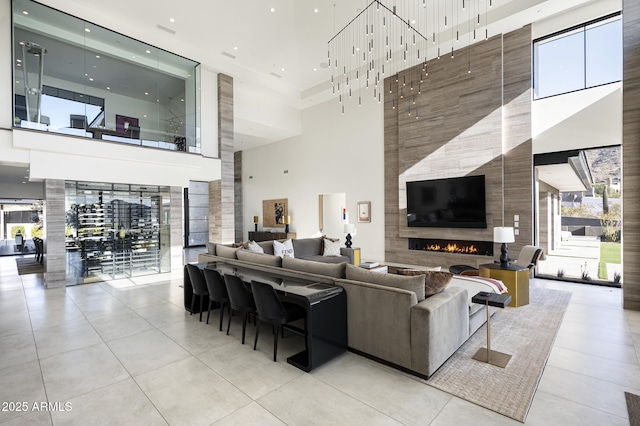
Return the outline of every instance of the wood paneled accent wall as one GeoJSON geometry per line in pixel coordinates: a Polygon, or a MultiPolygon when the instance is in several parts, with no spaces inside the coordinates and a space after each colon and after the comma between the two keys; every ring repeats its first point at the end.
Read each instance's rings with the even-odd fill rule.
{"type": "Polygon", "coordinates": [[[66,259],[65,224],[66,213],[65,206],[65,185],[64,180],[46,179],[44,182],[44,194],[45,198],[44,203],[44,240],[46,245],[43,264],[45,269],[44,280],[46,288],[62,287],[66,286],[66,267],[67,263],[66,259]]]}
{"type": "MultiPolygon", "coordinates": [[[[385,88],[392,86],[395,94],[385,93],[385,181],[386,261],[393,262],[447,267],[454,264],[476,265],[492,261],[490,257],[408,250],[408,238],[449,238],[459,240],[492,241],[493,227],[503,225],[503,211],[513,219],[513,212],[520,214],[521,234],[510,248],[517,254],[521,246],[532,242],[532,190],[533,174],[531,138],[531,61],[531,37],[530,26],[504,36],[499,35],[455,52],[454,57],[446,55],[428,62],[429,72],[414,105],[409,84],[419,73],[419,67],[400,73],[397,84],[394,77],[385,79],[385,88]],[[406,181],[465,176],[485,175],[486,189],[487,229],[421,228],[406,227],[406,181]],[[515,193],[517,199],[505,201],[515,193]],[[398,95],[401,87],[405,97],[398,95]],[[527,211],[521,210],[524,203],[527,211]]],[[[505,226],[513,225],[505,217],[505,226]]]]}
{"type": "Polygon", "coordinates": [[[210,191],[209,232],[211,241],[227,243],[236,241],[235,228],[235,219],[234,154],[233,88],[233,78],[223,74],[218,74],[218,150],[221,161],[221,180],[216,182],[210,182],[210,191]]]}
{"type": "Polygon", "coordinates": [[[623,307],[627,309],[640,310],[640,214],[640,139],[640,30],[640,3],[636,0],[623,0],[623,7],[623,144],[622,148],[623,190],[623,235],[622,239],[623,249],[623,307]]]}

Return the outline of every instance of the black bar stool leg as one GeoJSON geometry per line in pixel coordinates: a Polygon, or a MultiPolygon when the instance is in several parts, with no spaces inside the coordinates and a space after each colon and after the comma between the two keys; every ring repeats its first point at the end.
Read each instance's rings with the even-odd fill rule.
{"type": "Polygon", "coordinates": [[[257,346],[258,339],[260,328],[261,323],[259,319],[258,319],[256,327],[256,332],[254,342],[254,348],[252,349],[256,350],[257,346]]]}

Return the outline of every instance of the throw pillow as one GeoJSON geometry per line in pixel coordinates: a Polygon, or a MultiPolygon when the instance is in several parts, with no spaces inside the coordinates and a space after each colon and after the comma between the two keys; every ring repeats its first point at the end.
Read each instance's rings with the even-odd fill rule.
{"type": "Polygon", "coordinates": [[[444,290],[450,282],[453,276],[453,274],[449,272],[429,270],[401,269],[397,273],[401,275],[425,275],[425,297],[428,297],[444,290]]]}
{"type": "Polygon", "coordinates": [[[341,255],[340,250],[340,243],[339,241],[335,241],[325,238],[324,237],[323,244],[323,256],[339,256],[341,255]]]}
{"type": "Polygon", "coordinates": [[[293,244],[290,238],[282,242],[277,241],[273,241],[274,254],[277,256],[281,257],[281,258],[285,256],[294,257],[294,251],[293,244]]]}
{"type": "Polygon", "coordinates": [[[251,252],[256,253],[264,253],[264,249],[258,244],[254,241],[252,240],[253,241],[249,241],[247,245],[247,249],[251,252]]]}

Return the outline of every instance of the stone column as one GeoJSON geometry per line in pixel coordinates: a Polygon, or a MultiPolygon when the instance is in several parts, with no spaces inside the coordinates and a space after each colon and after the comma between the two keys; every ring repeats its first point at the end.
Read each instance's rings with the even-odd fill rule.
{"type": "Polygon", "coordinates": [[[43,264],[45,269],[44,278],[46,288],[62,287],[66,286],[66,263],[65,224],[65,185],[64,180],[45,179],[44,184],[44,206],[43,210],[44,218],[44,239],[45,243],[43,264]]]}

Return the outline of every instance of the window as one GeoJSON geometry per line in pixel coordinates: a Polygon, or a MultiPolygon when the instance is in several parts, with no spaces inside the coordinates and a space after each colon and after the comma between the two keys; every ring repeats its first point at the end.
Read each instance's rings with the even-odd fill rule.
{"type": "Polygon", "coordinates": [[[196,129],[199,123],[196,86],[199,75],[199,64],[195,62],[29,0],[13,0],[14,102],[14,126],[145,146],[199,153],[200,145],[196,129]],[[136,123],[133,130],[118,128],[117,116],[128,118],[128,123],[136,123]]]}
{"type": "Polygon", "coordinates": [[[586,24],[534,41],[534,97],[538,99],[620,81],[622,77],[622,24],[619,13],[597,21],[586,24]]]}

